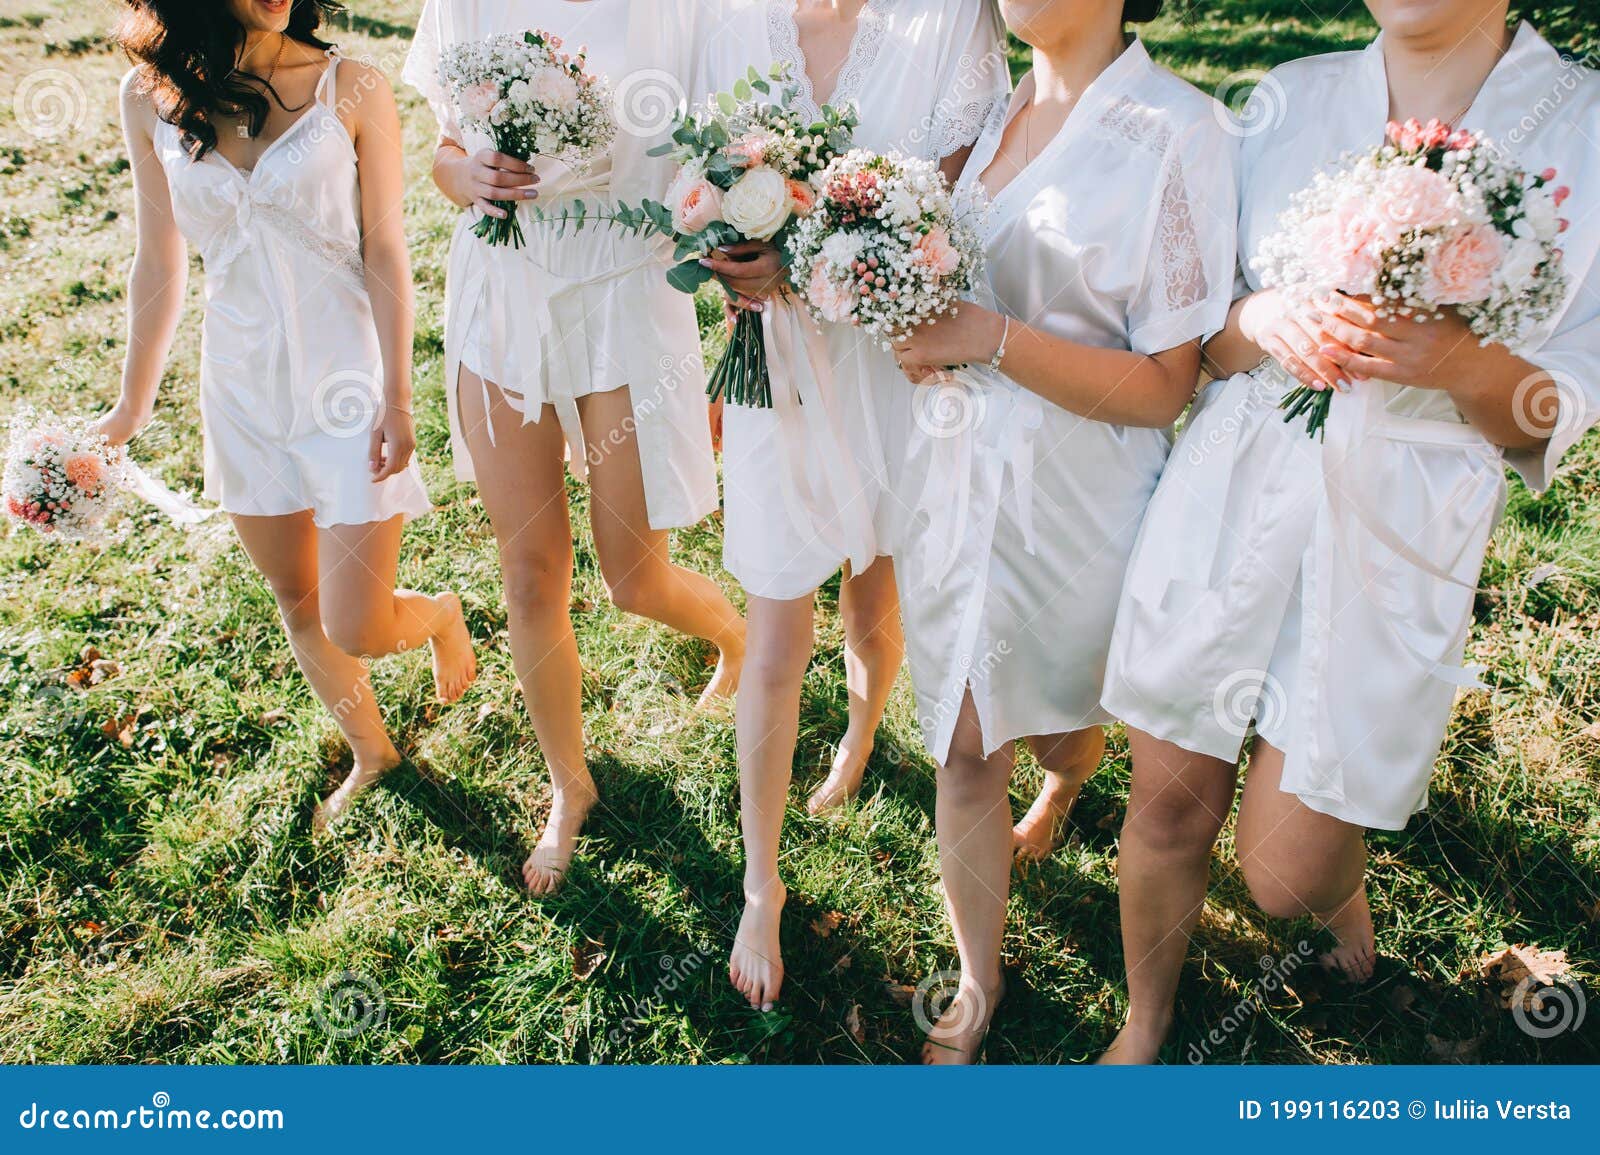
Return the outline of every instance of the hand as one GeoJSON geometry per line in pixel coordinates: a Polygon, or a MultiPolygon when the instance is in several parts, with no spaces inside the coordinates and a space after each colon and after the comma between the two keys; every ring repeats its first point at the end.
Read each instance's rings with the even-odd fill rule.
{"type": "Polygon", "coordinates": [[[1316,310],[1294,306],[1274,290],[1262,290],[1246,299],[1237,317],[1242,335],[1274,359],[1301,384],[1316,390],[1331,388],[1347,391],[1349,382],[1364,377],[1334,362],[1328,354],[1333,341],[1324,328],[1326,316],[1316,310]]]}
{"type": "Polygon", "coordinates": [[[458,203],[467,202],[478,213],[503,220],[508,213],[493,202],[531,200],[538,197],[536,186],[540,179],[531,164],[491,149],[484,149],[470,156],[463,154],[454,167],[453,187],[447,190],[458,203]]]}
{"type": "Polygon", "coordinates": [[[114,407],[94,423],[93,430],[96,434],[105,436],[112,446],[124,445],[133,439],[150,420],[150,413],[128,405],[125,401],[119,401],[114,407]]]}
{"type": "MultiPolygon", "coordinates": [[[[1006,326],[1005,318],[999,314],[969,303],[962,303],[953,310],[912,328],[910,332],[893,343],[894,355],[902,370],[913,383],[920,384],[939,371],[938,367],[978,362],[987,363],[999,348],[1006,326]]],[[[1013,323],[1013,333],[1020,327],[1013,323]]]]}
{"type": "Polygon", "coordinates": [[[369,443],[369,463],[374,484],[404,471],[416,450],[413,417],[403,409],[385,405],[371,431],[369,443]]]}
{"type": "Polygon", "coordinates": [[[718,276],[731,294],[735,308],[761,311],[765,300],[785,290],[788,284],[787,270],[779,250],[768,241],[748,241],[719,248],[698,262],[718,276]]]}
{"type": "Polygon", "coordinates": [[[1381,318],[1371,300],[1340,295],[1324,304],[1323,328],[1339,344],[1326,355],[1347,372],[1413,387],[1445,389],[1468,376],[1461,361],[1479,349],[1478,339],[1455,310],[1447,308],[1439,319],[1407,317],[1381,318]]]}

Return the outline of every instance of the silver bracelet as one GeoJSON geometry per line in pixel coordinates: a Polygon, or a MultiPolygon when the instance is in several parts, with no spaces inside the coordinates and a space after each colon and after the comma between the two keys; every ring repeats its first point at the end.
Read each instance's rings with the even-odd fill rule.
{"type": "Polygon", "coordinates": [[[1001,363],[1005,355],[1008,341],[1011,318],[1007,315],[1004,319],[1004,325],[1000,343],[989,361],[988,366],[991,370],[1000,371],[1001,363]]]}

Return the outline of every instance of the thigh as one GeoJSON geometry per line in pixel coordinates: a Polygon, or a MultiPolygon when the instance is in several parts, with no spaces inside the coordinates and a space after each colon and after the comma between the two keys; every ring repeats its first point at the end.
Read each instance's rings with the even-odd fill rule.
{"type": "Polygon", "coordinates": [[[231,515],[232,523],[246,553],[257,570],[263,575],[286,613],[302,609],[316,610],[318,569],[317,532],[310,510],[275,516],[231,515]]]}
{"type": "Polygon", "coordinates": [[[564,568],[570,575],[572,548],[565,479],[565,440],[552,407],[546,406],[540,421],[524,423],[523,416],[507,402],[498,385],[484,384],[464,366],[460,371],[459,410],[481,497],[497,540],[503,562],[525,559],[564,568]]]}
{"type": "Polygon", "coordinates": [[[323,613],[331,619],[353,621],[374,613],[387,620],[391,613],[404,517],[397,515],[384,521],[352,525],[337,525],[318,530],[318,582],[323,613]]]}
{"type": "Polygon", "coordinates": [[[868,568],[857,574],[846,571],[840,588],[840,611],[852,628],[852,632],[863,633],[878,629],[898,618],[899,604],[893,559],[881,555],[868,568]]]}
{"type": "Polygon", "coordinates": [[[600,563],[610,581],[624,575],[640,562],[652,557],[667,558],[667,533],[650,527],[630,392],[625,388],[580,397],[578,404],[583,429],[590,486],[590,519],[600,563]]]}
{"type": "Polygon", "coordinates": [[[1322,881],[1331,866],[1339,863],[1364,836],[1364,829],[1309,808],[1295,795],[1281,789],[1284,752],[1258,737],[1252,750],[1236,831],[1236,854],[1242,866],[1255,865],[1290,892],[1300,893],[1322,881]]]}
{"type": "Polygon", "coordinates": [[[743,685],[772,687],[803,678],[814,647],[814,595],[784,600],[751,596],[746,601],[746,659],[741,681],[743,685]]]}

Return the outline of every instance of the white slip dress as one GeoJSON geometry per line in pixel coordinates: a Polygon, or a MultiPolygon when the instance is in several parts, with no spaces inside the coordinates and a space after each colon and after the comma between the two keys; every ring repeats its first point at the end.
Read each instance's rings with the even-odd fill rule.
{"type": "MultiPolygon", "coordinates": [[[[1099,700],[1118,597],[1138,527],[1170,449],[1170,430],[1110,424],[1059,407],[987,366],[971,366],[920,392],[899,499],[915,512],[895,568],[923,739],[935,761],[944,764],[964,699],[972,695],[987,755],[1015,738],[1071,732],[1109,722],[1099,700]]],[[[1151,355],[1207,337],[1224,325],[1232,294],[1235,205],[1234,145],[1213,100],[1157,66],[1136,38],[1082,95],[1056,136],[993,198],[985,228],[986,263],[976,302],[1064,340],[1151,355]]],[[[986,129],[965,166],[962,184],[977,183],[996,157],[1007,121],[1027,104],[1031,77],[986,129]]]]}
{"type": "Polygon", "coordinates": [[[318,527],[416,517],[431,507],[416,463],[375,485],[369,467],[369,433],[382,405],[382,355],[364,277],[359,177],[353,144],[333,105],[338,58],[333,53],[310,107],[243,172],[214,149],[192,160],[177,127],[162,121],[156,128],[155,147],[166,174],[176,223],[201,254],[206,277],[200,377],[200,407],[204,446],[204,496],[232,515],[277,516],[310,510],[318,527]]]}
{"type": "MultiPolygon", "coordinates": [[[[456,477],[472,481],[476,474],[460,423],[457,380],[462,366],[486,383],[492,382],[527,424],[552,409],[566,440],[569,469],[580,479],[605,446],[586,446],[576,401],[591,394],[629,388],[650,525],[657,530],[695,524],[717,507],[715,467],[704,398],[704,373],[693,301],[664,282],[670,249],[596,224],[558,236],[554,226],[536,224],[527,205],[521,211],[524,247],[491,246],[470,232],[481,216],[473,209],[463,210],[452,237],[446,286],[445,375],[456,477]]],[[[472,153],[493,146],[488,137],[462,130],[438,69],[445,49],[456,42],[536,28],[561,36],[564,50],[586,49],[588,70],[607,78],[622,101],[650,63],[648,83],[663,92],[687,91],[674,74],[667,41],[691,30],[667,27],[670,9],[635,0],[426,0],[402,77],[427,98],[443,133],[472,153]]],[[[578,198],[592,206],[616,196],[615,148],[577,171],[549,158],[535,157],[540,208],[554,214],[578,198]]],[[[664,186],[641,191],[658,200],[664,186]]]]}
{"type": "MultiPolygon", "coordinates": [[[[1503,464],[1513,465],[1533,489],[1544,489],[1564,453],[1600,416],[1600,214],[1581,199],[1600,179],[1600,78],[1562,58],[1525,23],[1459,125],[1489,134],[1531,172],[1551,166],[1573,191],[1562,245],[1571,286],[1562,310],[1519,355],[1555,376],[1559,393],[1555,436],[1539,452],[1502,452],[1462,418],[1446,392],[1369,380],[1334,398],[1324,440],[1307,438],[1302,422],[1285,423],[1277,404],[1294,382],[1273,362],[1207,386],[1189,417],[1147,515],[1120,604],[1102,702],[1129,725],[1198,753],[1234,761],[1251,727],[1286,756],[1280,785],[1310,808],[1362,827],[1400,830],[1427,802],[1428,785],[1457,692],[1477,684],[1477,671],[1463,664],[1481,564],[1507,493],[1503,464]]],[[[1300,59],[1275,69],[1260,85],[1241,151],[1240,296],[1262,287],[1249,262],[1295,192],[1348,151],[1368,150],[1382,140],[1390,98],[1380,38],[1365,50],[1300,59]]]]}
{"type": "MultiPolygon", "coordinates": [[[[891,553],[903,519],[894,501],[894,485],[910,426],[912,389],[889,352],[849,325],[818,325],[798,303],[774,300],[762,317],[773,388],[773,407],[766,409],[729,404],[724,408],[724,565],[750,595],[782,600],[806,597],[844,565],[857,574],[891,553]]],[[[856,106],[856,146],[937,161],[974,143],[990,112],[1009,92],[1002,27],[993,0],[867,0],[829,103],[856,106]]],[[[742,6],[708,35],[703,72],[706,88],[726,91],[752,67],[762,72],[781,62],[800,90],[798,105],[813,117],[820,114],[799,43],[794,0],[760,0],[742,6]]]]}

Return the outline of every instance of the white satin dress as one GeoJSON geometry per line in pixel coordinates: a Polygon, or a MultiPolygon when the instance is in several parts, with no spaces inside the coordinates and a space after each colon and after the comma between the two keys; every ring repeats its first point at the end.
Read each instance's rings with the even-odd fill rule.
{"type": "MultiPolygon", "coordinates": [[[[903,520],[892,481],[901,466],[910,423],[912,389],[890,354],[849,325],[817,325],[798,303],[772,302],[763,318],[773,389],[773,408],[724,406],[724,565],[751,595],[781,600],[808,596],[846,563],[857,574],[892,552],[903,520]]],[[[1009,88],[1002,27],[993,0],[869,0],[861,11],[852,44],[827,104],[856,106],[856,146],[937,161],[970,146],[1009,88]]],[[[801,89],[799,103],[812,117],[819,114],[799,42],[794,0],[759,0],[744,4],[709,33],[703,74],[707,88],[726,91],[753,66],[764,73],[772,63],[785,63],[801,89]]]]}
{"type": "MultiPolygon", "coordinates": [[[[1117,601],[1138,527],[1170,449],[1170,429],[1113,425],[1067,411],[985,366],[967,368],[941,386],[920,388],[900,497],[916,513],[895,566],[922,732],[933,759],[943,764],[965,695],[973,696],[986,754],[1019,737],[1065,733],[1109,722],[1099,699],[1117,601]]],[[[1152,355],[1210,336],[1224,325],[1233,292],[1236,148],[1215,101],[1155,64],[1135,38],[1084,92],[1055,137],[993,198],[987,225],[985,277],[977,302],[1067,341],[1152,355]]],[[[1006,121],[1027,104],[1031,76],[984,131],[965,168],[963,184],[976,183],[997,155],[1006,121]]]]}
{"type": "Polygon", "coordinates": [[[164,168],[178,228],[200,252],[206,275],[199,390],[204,462],[204,497],[230,514],[276,516],[310,510],[318,527],[416,517],[431,509],[416,463],[375,485],[369,467],[369,433],[382,405],[382,354],[364,279],[359,178],[353,145],[333,106],[338,59],[332,53],[310,107],[266,148],[251,171],[240,170],[214,149],[193,161],[176,126],[159,121],[153,143],[164,168]]]}
{"type": "MultiPolygon", "coordinates": [[[[1459,125],[1490,134],[1533,172],[1552,165],[1573,193],[1563,212],[1574,223],[1561,240],[1572,285],[1563,311],[1519,355],[1557,376],[1557,433],[1541,453],[1501,452],[1464,420],[1445,392],[1370,381],[1334,398],[1324,442],[1306,437],[1302,423],[1284,423],[1277,402],[1293,383],[1274,362],[1209,386],[1192,412],[1145,520],[1119,610],[1103,702],[1128,724],[1197,753],[1235,760],[1250,726],[1286,755],[1281,787],[1315,810],[1368,828],[1399,829],[1421,808],[1457,690],[1478,681],[1462,661],[1482,559],[1506,497],[1503,462],[1513,465],[1535,491],[1545,488],[1562,455],[1600,415],[1600,155],[1600,78],[1562,58],[1525,23],[1459,125]]],[[[1383,139],[1389,97],[1380,38],[1365,50],[1301,59],[1274,69],[1258,89],[1245,123],[1263,126],[1243,140],[1239,254],[1246,271],[1240,295],[1261,287],[1249,261],[1295,192],[1347,151],[1369,149],[1383,139]]]]}
{"type": "MultiPolygon", "coordinates": [[[[605,446],[586,447],[576,402],[587,395],[629,387],[650,525],[658,530],[694,524],[717,507],[716,478],[704,393],[705,381],[693,301],[665,284],[666,254],[660,244],[595,226],[558,236],[554,227],[535,225],[527,207],[521,212],[525,246],[491,246],[470,232],[480,214],[464,209],[452,237],[446,286],[445,371],[457,479],[474,480],[475,471],[460,422],[457,386],[460,367],[499,387],[524,422],[537,422],[550,405],[567,441],[569,469],[582,479],[591,455],[605,453],[605,446]]],[[[439,72],[441,55],[450,44],[535,28],[562,36],[565,51],[586,47],[589,71],[608,78],[619,100],[671,100],[686,94],[693,51],[676,52],[674,43],[694,35],[694,21],[681,19],[683,4],[625,0],[427,0],[401,75],[427,99],[443,133],[472,153],[493,146],[488,137],[462,129],[439,72]]],[[[624,126],[618,145],[579,172],[549,158],[535,158],[540,208],[553,213],[569,202],[664,196],[668,174],[640,186],[636,167],[617,160],[623,147],[642,155],[641,138],[624,126]],[[639,186],[619,190],[617,177],[625,176],[639,186]]],[[[649,113],[666,134],[670,118],[649,113]]]]}

